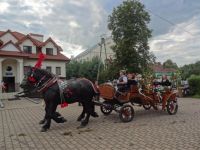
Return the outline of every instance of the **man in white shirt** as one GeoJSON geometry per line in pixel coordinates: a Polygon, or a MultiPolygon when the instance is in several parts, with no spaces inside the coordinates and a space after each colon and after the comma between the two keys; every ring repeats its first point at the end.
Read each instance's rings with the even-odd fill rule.
{"type": "Polygon", "coordinates": [[[126,75],[126,71],[125,70],[121,70],[120,72],[120,76],[117,82],[117,87],[118,89],[115,96],[117,98],[123,91],[124,93],[127,87],[127,85],[128,79],[126,75]]]}

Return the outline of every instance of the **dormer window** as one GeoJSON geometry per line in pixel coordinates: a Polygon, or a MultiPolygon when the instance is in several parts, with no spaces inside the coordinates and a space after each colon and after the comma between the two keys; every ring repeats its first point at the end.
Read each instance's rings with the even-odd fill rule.
{"type": "Polygon", "coordinates": [[[27,53],[31,54],[32,52],[32,46],[23,46],[23,50],[26,54],[27,53]]]}
{"type": "Polygon", "coordinates": [[[49,55],[53,55],[53,48],[46,48],[46,54],[49,55]]]}

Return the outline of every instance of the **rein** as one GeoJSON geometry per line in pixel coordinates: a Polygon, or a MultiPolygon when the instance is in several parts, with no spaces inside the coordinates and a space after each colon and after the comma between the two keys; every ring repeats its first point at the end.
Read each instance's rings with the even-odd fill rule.
{"type": "MultiPolygon", "coordinates": [[[[57,82],[57,78],[56,77],[52,77],[54,78],[51,78],[44,83],[41,87],[35,87],[37,88],[37,92],[43,92],[44,91],[51,86],[57,82]]],[[[39,85],[39,82],[41,83],[41,81],[46,77],[44,76],[42,77],[43,79],[41,79],[38,83],[37,85],[39,85]]]]}

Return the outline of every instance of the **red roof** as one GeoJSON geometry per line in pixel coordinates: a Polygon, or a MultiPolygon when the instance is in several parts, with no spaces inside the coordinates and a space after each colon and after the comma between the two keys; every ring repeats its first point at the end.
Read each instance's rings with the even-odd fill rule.
{"type": "Polygon", "coordinates": [[[30,35],[35,36],[43,37],[44,36],[40,34],[30,33],[30,35]]]}
{"type": "MultiPolygon", "coordinates": [[[[45,60],[56,60],[65,61],[69,61],[70,59],[63,55],[64,54],[59,53],[56,55],[45,55],[45,60]]],[[[28,58],[29,56],[29,58],[38,59],[38,55],[34,54],[29,54],[28,58]]]]}
{"type": "Polygon", "coordinates": [[[43,43],[44,42],[41,42],[33,38],[29,35],[24,36],[21,40],[20,39],[17,43],[17,44],[21,44],[21,43],[28,39],[32,41],[34,45],[38,46],[36,47],[41,47],[43,43]]]}
{"type": "Polygon", "coordinates": [[[63,51],[61,47],[56,44],[54,40],[50,37],[44,42],[43,43],[41,46],[45,46],[47,43],[52,42],[56,48],[60,51],[63,51]]]}
{"type": "Polygon", "coordinates": [[[21,33],[14,31],[16,32],[11,32],[11,30],[6,30],[8,31],[3,32],[5,31],[0,31],[0,37],[1,37],[7,33],[10,33],[11,34],[18,40],[22,39],[25,35],[21,33]]]}
{"type": "Polygon", "coordinates": [[[160,72],[164,73],[171,72],[176,72],[176,69],[172,68],[163,68],[163,66],[161,65],[156,64],[152,67],[154,72],[160,72]]]}
{"type": "Polygon", "coordinates": [[[9,40],[11,41],[9,41],[0,47],[0,49],[1,49],[7,45],[10,44],[14,45],[20,52],[21,50],[21,48],[17,45],[14,43],[12,42],[14,41],[9,40]]]}
{"type": "Polygon", "coordinates": [[[42,37],[44,35],[29,33],[31,34],[25,35],[24,34],[14,31],[8,30],[6,31],[0,31],[0,37],[1,37],[7,33],[9,33],[13,35],[18,41],[17,43],[12,43],[14,42],[10,41],[4,44],[0,47],[0,49],[8,44],[13,44],[18,50],[19,48],[19,52],[12,51],[8,51],[0,50],[0,55],[2,56],[19,57],[26,57],[32,59],[38,59],[38,58],[37,54],[30,54],[22,52],[19,46],[22,42],[28,39],[32,41],[34,45],[41,48],[41,47],[46,45],[48,42],[52,42],[54,45],[58,50],[58,54],[56,55],[46,55],[46,58],[44,59],[50,60],[67,61],[71,60],[65,56],[59,52],[62,51],[63,51],[61,47],[55,43],[51,37],[49,38],[44,42],[42,42],[38,40],[31,37],[31,35],[40,36],[42,37]]]}
{"type": "MultiPolygon", "coordinates": [[[[0,50],[0,55],[2,56],[17,57],[23,57],[31,59],[38,59],[38,54],[30,54],[22,52],[12,51],[6,51],[0,50]]],[[[50,60],[65,61],[70,61],[70,59],[65,56],[64,55],[59,53],[58,55],[45,55],[45,60],[50,60]]]]}
{"type": "Polygon", "coordinates": [[[26,53],[14,51],[8,51],[0,50],[0,55],[3,56],[16,57],[16,56],[19,57],[28,57],[28,55],[26,53]]]}

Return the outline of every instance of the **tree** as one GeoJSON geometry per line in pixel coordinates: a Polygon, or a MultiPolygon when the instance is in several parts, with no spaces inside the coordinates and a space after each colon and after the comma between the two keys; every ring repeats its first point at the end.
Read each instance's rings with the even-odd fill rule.
{"type": "Polygon", "coordinates": [[[79,72],[78,74],[79,70],[81,63],[80,63],[76,61],[71,61],[69,62],[71,63],[67,64],[66,71],[66,78],[69,79],[72,77],[79,77],[79,72]]]}
{"type": "Polygon", "coordinates": [[[187,79],[188,78],[192,75],[200,75],[200,61],[195,62],[197,63],[185,65],[184,66],[180,68],[181,72],[181,76],[183,79],[187,79]]]}
{"type": "Polygon", "coordinates": [[[109,16],[108,23],[108,27],[112,32],[113,42],[114,40],[115,44],[112,48],[115,53],[115,60],[117,67],[121,68],[125,68],[129,70],[130,71],[137,72],[141,73],[148,69],[149,63],[150,63],[154,62],[155,58],[153,54],[149,52],[148,40],[151,36],[151,30],[149,29],[147,24],[150,22],[150,17],[147,11],[144,10],[144,5],[137,1],[132,0],[128,0],[123,2],[123,3],[113,10],[112,14],[109,16]]]}
{"type": "Polygon", "coordinates": [[[176,63],[175,63],[170,59],[166,60],[163,64],[163,67],[166,68],[171,68],[178,69],[178,67],[176,63]]]}
{"type": "MultiPolygon", "coordinates": [[[[72,61],[67,65],[66,69],[67,79],[70,79],[72,77],[84,77],[89,79],[93,81],[95,81],[97,76],[98,66],[100,60],[98,58],[94,57],[91,61],[84,61],[82,62],[72,61]]],[[[100,68],[100,72],[103,68],[103,64],[101,62],[100,68]]]]}

